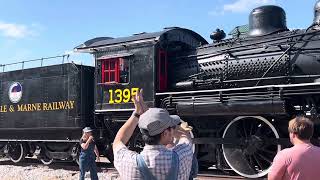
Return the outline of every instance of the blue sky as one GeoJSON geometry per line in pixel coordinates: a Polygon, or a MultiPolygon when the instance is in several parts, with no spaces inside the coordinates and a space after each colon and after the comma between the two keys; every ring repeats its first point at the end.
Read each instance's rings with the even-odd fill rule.
{"type": "MultiPolygon", "coordinates": [[[[165,27],[173,26],[177,26],[191,29],[200,34],[210,42],[209,34],[218,27],[225,30],[228,33],[237,25],[247,24],[249,12],[255,7],[260,5],[271,4],[279,5],[284,8],[287,14],[287,24],[289,28],[305,28],[310,25],[313,19],[313,7],[317,0],[200,0],[163,0],[159,1],[141,0],[133,0],[129,1],[119,0],[115,1],[107,0],[30,0],[2,0],[0,10],[0,64],[10,63],[19,61],[63,54],[71,50],[76,46],[89,39],[100,36],[118,37],[131,35],[140,32],[153,32],[158,31],[165,27]]],[[[72,55],[71,59],[84,64],[92,64],[92,60],[91,56],[85,55],[72,55]]]]}

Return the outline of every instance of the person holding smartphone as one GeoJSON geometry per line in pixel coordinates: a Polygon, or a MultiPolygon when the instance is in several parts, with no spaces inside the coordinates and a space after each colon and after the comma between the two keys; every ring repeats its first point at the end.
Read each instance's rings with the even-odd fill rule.
{"type": "Polygon", "coordinates": [[[81,151],[80,154],[79,158],[80,174],[80,180],[84,180],[85,178],[85,173],[90,170],[90,174],[91,180],[98,180],[97,171],[96,160],[96,158],[98,162],[100,161],[99,154],[97,147],[94,141],[94,139],[92,135],[92,129],[89,127],[85,127],[83,130],[83,134],[80,140],[81,151]]]}

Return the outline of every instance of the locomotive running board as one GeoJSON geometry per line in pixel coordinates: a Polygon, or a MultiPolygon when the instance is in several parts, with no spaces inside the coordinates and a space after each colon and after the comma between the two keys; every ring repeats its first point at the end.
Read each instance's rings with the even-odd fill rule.
{"type": "Polygon", "coordinates": [[[191,94],[204,93],[217,92],[230,91],[234,91],[249,90],[267,88],[265,89],[274,88],[286,88],[299,87],[316,86],[320,86],[320,82],[313,82],[315,83],[310,83],[292,84],[272,85],[259,86],[251,87],[232,88],[226,89],[222,89],[204,90],[184,91],[176,92],[170,92],[156,93],[157,96],[168,95],[178,95],[191,94]]]}

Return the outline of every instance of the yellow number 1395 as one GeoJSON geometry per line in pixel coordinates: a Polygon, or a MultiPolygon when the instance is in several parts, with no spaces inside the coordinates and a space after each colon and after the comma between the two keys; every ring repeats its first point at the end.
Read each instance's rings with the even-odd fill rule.
{"type": "Polygon", "coordinates": [[[112,90],[114,89],[109,89],[109,104],[120,103],[126,103],[130,101],[132,97],[132,96],[136,95],[139,90],[139,88],[131,88],[131,90],[129,89],[118,89],[112,90]]]}

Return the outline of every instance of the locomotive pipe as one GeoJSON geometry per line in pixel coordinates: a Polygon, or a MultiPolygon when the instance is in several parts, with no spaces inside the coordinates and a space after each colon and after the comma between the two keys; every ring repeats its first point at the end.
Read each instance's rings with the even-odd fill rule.
{"type": "Polygon", "coordinates": [[[249,115],[260,114],[258,115],[266,114],[270,114],[285,115],[286,113],[285,106],[285,102],[280,100],[270,100],[266,101],[256,101],[242,102],[236,101],[238,102],[208,103],[186,103],[178,102],[176,106],[178,115],[183,116],[195,116],[200,115],[207,116],[226,115],[224,114],[233,115],[238,115],[236,116],[245,115],[249,115]]]}
{"type": "Polygon", "coordinates": [[[195,82],[193,81],[187,81],[183,82],[179,82],[175,84],[175,88],[179,89],[183,89],[194,88],[195,84],[195,82]]]}

